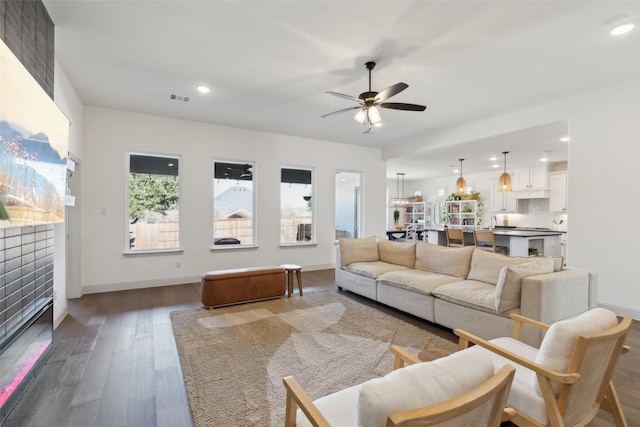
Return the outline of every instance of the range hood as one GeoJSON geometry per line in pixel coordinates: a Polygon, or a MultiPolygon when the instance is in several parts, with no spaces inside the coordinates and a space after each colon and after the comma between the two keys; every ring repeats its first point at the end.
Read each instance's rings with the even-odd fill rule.
{"type": "Polygon", "coordinates": [[[514,191],[513,194],[515,199],[531,199],[550,198],[550,191],[546,189],[541,189],[537,190],[514,191]]]}

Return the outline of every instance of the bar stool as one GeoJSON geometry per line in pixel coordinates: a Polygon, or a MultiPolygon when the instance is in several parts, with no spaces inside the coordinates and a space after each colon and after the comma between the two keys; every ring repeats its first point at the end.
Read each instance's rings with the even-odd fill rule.
{"type": "Polygon", "coordinates": [[[506,255],[508,255],[509,249],[505,246],[497,246],[495,242],[495,236],[493,231],[483,230],[474,230],[474,241],[477,248],[484,250],[495,252],[501,252],[506,255]]]}
{"type": "Polygon", "coordinates": [[[301,266],[293,264],[283,264],[279,266],[286,270],[287,283],[288,297],[290,297],[293,292],[294,278],[294,272],[297,277],[297,281],[299,293],[301,297],[303,294],[302,283],[301,270],[301,266]]]}
{"type": "Polygon", "coordinates": [[[465,246],[464,235],[464,231],[460,228],[452,228],[446,227],[447,246],[460,247],[465,246]]]}

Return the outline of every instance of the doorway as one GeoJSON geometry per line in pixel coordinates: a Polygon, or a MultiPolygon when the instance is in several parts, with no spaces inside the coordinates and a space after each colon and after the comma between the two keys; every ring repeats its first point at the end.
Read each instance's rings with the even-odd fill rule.
{"type": "Polygon", "coordinates": [[[357,238],[363,235],[362,212],[362,172],[340,171],[336,171],[335,180],[335,238],[337,239],[342,237],[357,238]]]}

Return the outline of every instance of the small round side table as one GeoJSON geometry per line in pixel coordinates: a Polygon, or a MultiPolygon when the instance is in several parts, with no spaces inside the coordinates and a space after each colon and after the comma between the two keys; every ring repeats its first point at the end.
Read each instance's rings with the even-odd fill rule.
{"type": "Polygon", "coordinates": [[[289,298],[293,292],[294,280],[294,273],[296,274],[299,294],[301,297],[303,294],[302,284],[301,269],[302,268],[300,265],[290,264],[283,264],[279,267],[285,268],[286,272],[288,296],[289,298]]]}

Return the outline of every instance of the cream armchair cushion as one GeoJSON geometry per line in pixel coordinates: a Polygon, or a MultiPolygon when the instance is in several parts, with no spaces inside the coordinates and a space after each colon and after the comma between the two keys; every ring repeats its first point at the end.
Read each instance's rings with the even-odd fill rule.
{"type": "MultiPolygon", "coordinates": [[[[603,308],[596,308],[569,319],[564,320],[553,323],[546,333],[535,359],[536,363],[561,372],[567,372],[574,349],[579,336],[597,333],[610,329],[618,324],[618,320],[616,316],[613,312],[603,308]]],[[[532,374],[537,393],[542,397],[542,394],[535,374],[532,374]]],[[[560,384],[553,381],[552,385],[556,394],[559,392],[560,384]]]]}
{"type": "Polygon", "coordinates": [[[389,415],[393,413],[416,408],[441,402],[456,397],[477,386],[494,375],[494,368],[490,359],[483,355],[459,352],[446,357],[427,363],[420,363],[396,370],[381,378],[373,379],[365,383],[360,387],[357,405],[358,427],[385,427],[389,415]]]}

